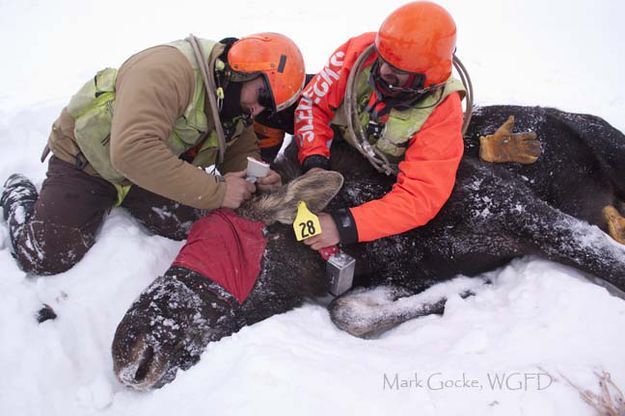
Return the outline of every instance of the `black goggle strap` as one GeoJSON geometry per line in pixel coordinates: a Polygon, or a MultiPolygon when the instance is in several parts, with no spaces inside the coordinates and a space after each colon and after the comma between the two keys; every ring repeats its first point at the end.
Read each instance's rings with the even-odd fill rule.
{"type": "Polygon", "coordinates": [[[430,85],[429,87],[425,88],[419,88],[417,89],[401,87],[392,87],[393,90],[405,94],[422,95],[434,92],[444,86],[444,81],[443,83],[430,85]]]}

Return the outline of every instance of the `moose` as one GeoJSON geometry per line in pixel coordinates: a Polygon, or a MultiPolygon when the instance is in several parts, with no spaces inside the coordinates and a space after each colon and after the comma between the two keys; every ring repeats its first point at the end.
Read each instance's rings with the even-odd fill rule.
{"type": "MultiPolygon", "coordinates": [[[[423,227],[395,236],[342,248],[356,260],[354,288],[333,300],[328,307],[334,324],[355,336],[370,336],[407,320],[430,313],[442,313],[446,295],[407,307],[394,307],[400,300],[412,297],[440,282],[458,275],[475,276],[501,266],[518,256],[537,255],[578,269],[621,290],[625,290],[625,246],[614,239],[623,241],[625,200],[625,136],[602,119],[589,115],[573,114],[543,107],[487,106],[476,110],[465,138],[465,151],[452,195],[438,215],[423,227]],[[517,130],[535,132],[541,141],[542,154],[535,164],[491,164],[479,160],[479,138],[492,133],[510,115],[515,116],[517,130]]],[[[297,202],[304,199],[312,211],[354,206],[387,193],[395,179],[375,171],[362,156],[344,142],[333,143],[331,171],[312,172],[300,176],[293,146],[288,148],[276,167],[289,182],[274,194],[258,196],[237,211],[241,217],[249,218],[262,242],[257,256],[248,257],[257,272],[244,300],[235,297],[211,276],[188,268],[178,260],[139,295],[118,326],[112,345],[114,371],[121,383],[139,390],[157,388],[173,380],[178,369],[186,370],[196,363],[209,342],[214,342],[249,325],[298,306],[306,300],[325,295],[328,288],[324,262],[318,253],[295,241],[292,225],[297,202]]],[[[205,263],[225,256],[241,256],[241,250],[229,253],[206,250],[205,263]]],[[[193,229],[187,244],[196,244],[212,236],[193,236],[193,229]]],[[[232,213],[216,213],[235,223],[240,218],[232,213]]],[[[474,288],[460,289],[460,296],[472,295],[474,288]]]]}

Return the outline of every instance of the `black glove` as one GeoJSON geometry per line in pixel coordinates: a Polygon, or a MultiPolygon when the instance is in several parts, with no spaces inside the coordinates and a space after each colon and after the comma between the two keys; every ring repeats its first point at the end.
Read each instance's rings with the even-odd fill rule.
{"type": "Polygon", "coordinates": [[[330,214],[334,221],[336,225],[340,238],[340,242],[343,244],[352,244],[358,242],[358,234],[356,225],[353,217],[349,209],[343,208],[332,212],[330,214]]]}
{"type": "Polygon", "coordinates": [[[319,155],[312,155],[307,157],[302,164],[302,169],[304,173],[308,172],[311,168],[321,168],[326,170],[330,170],[330,164],[329,159],[323,156],[319,155]]]}

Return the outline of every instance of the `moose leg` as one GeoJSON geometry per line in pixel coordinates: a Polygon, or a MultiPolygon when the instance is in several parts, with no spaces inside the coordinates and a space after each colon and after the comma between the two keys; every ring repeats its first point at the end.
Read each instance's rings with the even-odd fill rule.
{"type": "Polygon", "coordinates": [[[621,291],[625,290],[625,246],[614,242],[609,235],[584,221],[568,215],[556,209],[541,201],[534,200],[532,204],[525,208],[526,215],[509,216],[511,231],[517,234],[522,244],[553,261],[569,265],[591,274],[606,281],[621,291]]]}
{"type": "Polygon", "coordinates": [[[447,300],[451,296],[458,296],[465,298],[473,295],[489,282],[481,279],[460,279],[460,280],[434,286],[420,293],[415,294],[407,289],[399,286],[384,286],[367,289],[361,288],[355,289],[335,299],[328,307],[331,319],[337,327],[357,337],[370,338],[409,320],[423,316],[434,314],[442,314],[447,300]]]}

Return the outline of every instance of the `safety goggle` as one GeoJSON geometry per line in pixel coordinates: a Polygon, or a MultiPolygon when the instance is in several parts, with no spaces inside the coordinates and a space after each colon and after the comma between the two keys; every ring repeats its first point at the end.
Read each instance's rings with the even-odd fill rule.
{"type": "Polygon", "coordinates": [[[380,66],[383,63],[387,65],[392,73],[397,76],[411,75],[411,72],[405,71],[398,68],[394,66],[390,63],[385,60],[380,56],[378,57],[380,66]]]}
{"type": "Polygon", "coordinates": [[[268,113],[274,113],[276,110],[275,101],[271,90],[268,84],[266,77],[262,76],[264,85],[260,89],[259,87],[258,94],[258,103],[265,108],[268,113]]]}
{"type": "Polygon", "coordinates": [[[419,95],[431,92],[436,90],[443,86],[445,82],[438,84],[433,84],[426,88],[422,87],[425,81],[425,75],[421,73],[413,73],[401,70],[386,61],[379,55],[375,71],[376,82],[383,84],[385,88],[397,94],[419,95]],[[410,82],[411,86],[405,86],[403,87],[389,84],[380,76],[379,71],[382,64],[383,63],[387,65],[391,73],[397,76],[409,75],[415,78],[410,82]]]}

